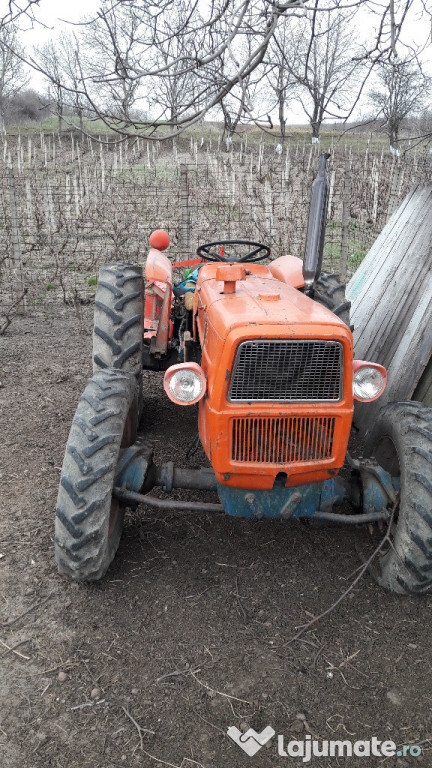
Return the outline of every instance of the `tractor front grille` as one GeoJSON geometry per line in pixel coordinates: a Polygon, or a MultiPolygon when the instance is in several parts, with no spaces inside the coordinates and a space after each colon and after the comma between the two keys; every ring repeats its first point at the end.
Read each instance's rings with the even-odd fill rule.
{"type": "Polygon", "coordinates": [[[248,418],[234,418],[232,424],[232,460],[238,462],[287,465],[292,463],[321,461],[332,457],[335,425],[335,417],[250,417],[248,418]]]}
{"type": "Polygon", "coordinates": [[[264,402],[303,402],[312,401],[319,402],[338,401],[342,398],[343,380],[343,348],[341,342],[321,340],[249,340],[241,343],[238,348],[228,394],[229,400],[235,402],[259,401],[264,402]]]}

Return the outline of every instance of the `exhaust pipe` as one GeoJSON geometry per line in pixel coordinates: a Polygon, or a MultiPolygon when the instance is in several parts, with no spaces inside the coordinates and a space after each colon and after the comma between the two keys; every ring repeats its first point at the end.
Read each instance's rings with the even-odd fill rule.
{"type": "Polygon", "coordinates": [[[320,155],[318,173],[313,183],[310,207],[309,212],[303,270],[303,274],[305,285],[305,293],[308,295],[312,293],[314,284],[321,272],[328,204],[329,190],[329,184],[327,176],[327,161],[331,154],[324,154],[320,155]]]}

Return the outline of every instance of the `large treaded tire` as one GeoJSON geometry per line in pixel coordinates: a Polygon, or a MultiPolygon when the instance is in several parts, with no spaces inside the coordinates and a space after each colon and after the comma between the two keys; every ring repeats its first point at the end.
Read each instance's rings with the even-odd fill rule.
{"type": "Polygon", "coordinates": [[[338,275],[322,272],[316,282],[314,288],[314,299],[319,303],[331,310],[337,316],[350,328],[350,314],[351,302],[346,299],[346,286],[339,282],[338,275]]]}
{"type": "Polygon", "coordinates": [[[392,476],[399,475],[401,488],[398,514],[391,547],[380,558],[377,581],[392,592],[408,595],[426,593],[432,590],[432,410],[417,402],[395,402],[387,405],[380,411],[376,422],[366,442],[366,455],[373,456],[392,476]]]}
{"type": "Polygon", "coordinates": [[[62,469],[56,510],[55,533],[55,555],[60,573],[77,581],[94,581],[103,577],[116,553],[122,532],[124,509],[112,496],[116,467],[120,449],[132,443],[137,406],[137,385],[135,376],[129,373],[107,369],[93,373],[78,404],[67,443],[62,469]]]}
{"type": "Polygon", "coordinates": [[[140,266],[128,264],[113,264],[100,267],[95,299],[93,342],[93,371],[109,368],[113,368],[134,373],[138,378],[142,373],[143,322],[143,298],[144,292],[142,270],[140,266]]]}

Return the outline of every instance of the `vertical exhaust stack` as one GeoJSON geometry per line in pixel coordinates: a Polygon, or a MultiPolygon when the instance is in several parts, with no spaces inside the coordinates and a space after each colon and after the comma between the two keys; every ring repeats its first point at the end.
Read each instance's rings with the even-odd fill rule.
{"type": "Polygon", "coordinates": [[[303,270],[303,275],[305,283],[305,292],[308,294],[312,293],[314,284],[321,272],[328,204],[329,192],[329,184],[327,176],[327,161],[331,154],[324,154],[320,155],[318,173],[313,183],[310,207],[309,212],[303,270]]]}

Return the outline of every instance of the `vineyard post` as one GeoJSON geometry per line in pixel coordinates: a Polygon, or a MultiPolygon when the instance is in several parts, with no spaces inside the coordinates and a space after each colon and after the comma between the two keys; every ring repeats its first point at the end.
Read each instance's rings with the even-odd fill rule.
{"type": "Polygon", "coordinates": [[[182,248],[185,253],[189,254],[190,248],[190,230],[189,207],[189,198],[188,175],[187,166],[181,163],[180,170],[180,201],[181,209],[182,231],[182,248]]]}
{"type": "Polygon", "coordinates": [[[343,192],[342,225],[340,261],[339,273],[340,281],[345,284],[347,277],[348,250],[349,232],[350,197],[351,187],[351,166],[350,158],[347,158],[345,166],[345,174],[343,192]]]}
{"type": "Polygon", "coordinates": [[[11,221],[11,232],[12,248],[14,268],[18,271],[20,282],[20,286],[19,291],[22,295],[22,310],[26,311],[27,307],[24,280],[22,255],[20,237],[20,232],[18,214],[16,200],[16,196],[15,181],[13,171],[10,163],[7,173],[11,221]]]}

